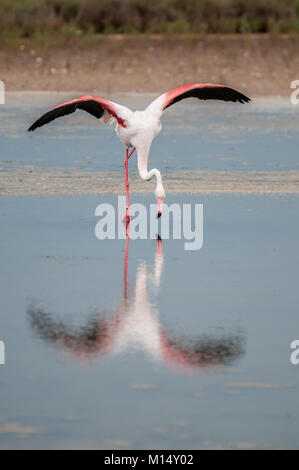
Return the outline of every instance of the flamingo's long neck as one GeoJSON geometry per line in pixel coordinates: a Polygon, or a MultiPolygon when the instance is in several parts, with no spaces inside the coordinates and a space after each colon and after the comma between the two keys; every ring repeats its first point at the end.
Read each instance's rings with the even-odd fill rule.
{"type": "Polygon", "coordinates": [[[162,179],[160,171],[158,169],[154,168],[149,171],[145,172],[147,173],[145,178],[143,179],[150,180],[155,176],[156,177],[157,185],[157,186],[162,185],[162,179]]]}
{"type": "Polygon", "coordinates": [[[147,165],[148,161],[149,147],[145,147],[138,150],[138,169],[140,176],[143,180],[150,180],[154,177],[156,177],[156,188],[155,193],[159,206],[163,207],[163,201],[165,197],[165,193],[164,188],[162,182],[162,178],[161,174],[159,170],[155,168],[148,171],[147,165]]]}

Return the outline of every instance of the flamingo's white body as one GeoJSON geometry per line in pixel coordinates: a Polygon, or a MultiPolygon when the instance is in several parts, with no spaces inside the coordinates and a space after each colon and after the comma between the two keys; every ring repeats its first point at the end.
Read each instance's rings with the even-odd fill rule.
{"type": "Polygon", "coordinates": [[[244,103],[250,101],[248,97],[224,85],[195,83],[183,86],[165,93],[160,96],[149,105],[145,110],[132,112],[129,108],[93,95],[86,95],[57,106],[45,114],[32,125],[28,130],[32,131],[41,126],[61,116],[72,113],[77,109],[82,109],[88,112],[105,123],[114,117],[117,121],[116,130],[116,134],[127,149],[126,158],[124,162],[126,174],[127,206],[126,213],[126,222],[130,221],[129,212],[129,193],[128,170],[128,160],[135,150],[137,150],[138,171],[141,178],[145,180],[149,180],[156,176],[156,188],[155,193],[158,204],[158,216],[162,214],[163,203],[165,196],[165,192],[160,171],[155,168],[148,172],[148,157],[152,141],[158,135],[162,128],[161,119],[164,110],[181,99],[192,97],[205,100],[210,99],[214,99],[244,103]],[[129,154],[128,150],[129,148],[133,148],[129,154]]]}
{"type": "Polygon", "coordinates": [[[157,180],[156,195],[157,198],[165,198],[165,192],[162,183],[161,172],[155,168],[148,172],[148,157],[152,141],[159,133],[162,127],[159,114],[157,113],[153,113],[150,105],[146,110],[131,112],[127,120],[129,126],[125,127],[117,123],[116,128],[116,133],[123,144],[128,148],[132,147],[137,149],[137,153],[138,169],[140,177],[145,180],[149,180],[155,175],[157,180]]]}

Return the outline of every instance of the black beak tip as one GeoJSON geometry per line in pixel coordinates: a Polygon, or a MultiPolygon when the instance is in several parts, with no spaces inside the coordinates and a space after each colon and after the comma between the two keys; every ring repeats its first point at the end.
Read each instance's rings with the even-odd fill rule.
{"type": "Polygon", "coordinates": [[[163,212],[158,211],[157,215],[156,216],[157,219],[161,217],[162,213],[163,212]]]}

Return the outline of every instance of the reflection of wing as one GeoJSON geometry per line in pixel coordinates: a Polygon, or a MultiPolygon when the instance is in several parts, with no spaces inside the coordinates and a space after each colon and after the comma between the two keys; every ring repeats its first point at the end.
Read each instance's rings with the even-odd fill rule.
{"type": "Polygon", "coordinates": [[[67,325],[62,322],[54,320],[52,314],[44,311],[32,305],[27,309],[27,314],[32,328],[41,338],[78,355],[92,355],[101,353],[107,349],[109,342],[109,328],[108,324],[104,318],[99,318],[94,315],[88,318],[86,325],[80,326],[67,325]]]}
{"type": "Polygon", "coordinates": [[[189,341],[181,337],[173,338],[168,338],[164,335],[163,350],[164,359],[168,364],[188,369],[197,369],[210,366],[221,365],[228,365],[243,354],[244,350],[243,346],[244,342],[242,335],[236,334],[222,337],[210,336],[202,336],[189,341]]]}
{"type": "Polygon", "coordinates": [[[87,317],[86,325],[80,326],[67,325],[63,322],[55,320],[53,315],[35,306],[30,306],[27,312],[30,323],[34,331],[43,339],[80,357],[101,356],[108,354],[116,354],[128,349],[133,350],[142,350],[152,358],[162,361],[167,364],[188,372],[202,370],[204,367],[229,364],[243,353],[243,339],[241,335],[213,336],[201,336],[191,341],[187,338],[182,336],[172,337],[161,325],[158,312],[150,302],[148,296],[148,284],[150,279],[155,287],[159,288],[163,266],[163,259],[162,241],[158,240],[152,276],[149,276],[149,268],[145,262],[140,262],[137,271],[135,292],[127,294],[127,270],[129,239],[127,239],[123,274],[124,280],[124,292],[122,302],[108,318],[100,314],[87,317]]]}
{"type": "MultiPolygon", "coordinates": [[[[52,315],[32,305],[27,312],[32,327],[41,338],[54,344],[78,356],[99,356],[112,351],[119,341],[120,335],[125,334],[125,339],[130,340],[130,333],[127,328],[132,329],[132,334],[136,323],[126,322],[126,313],[130,313],[124,310],[117,319],[111,317],[110,321],[99,315],[91,315],[84,326],[67,325],[62,322],[53,320],[52,315]]],[[[233,335],[220,337],[212,336],[201,336],[191,341],[182,336],[171,337],[161,328],[155,326],[158,317],[146,315],[146,320],[153,322],[152,328],[146,328],[152,333],[147,339],[152,345],[160,343],[160,360],[171,366],[188,371],[196,371],[208,366],[223,365],[228,365],[243,354],[243,335],[233,335]]],[[[146,350],[156,352],[158,348],[147,347],[146,340],[144,345],[146,350]]],[[[137,327],[135,340],[139,337],[137,327]]]]}

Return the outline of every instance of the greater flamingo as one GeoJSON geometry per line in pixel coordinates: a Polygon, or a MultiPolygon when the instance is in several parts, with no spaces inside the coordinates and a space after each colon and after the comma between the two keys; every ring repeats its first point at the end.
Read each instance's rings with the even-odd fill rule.
{"type": "Polygon", "coordinates": [[[127,225],[130,221],[129,204],[128,160],[137,149],[138,170],[140,177],[144,180],[151,180],[155,175],[156,179],[155,193],[157,200],[157,217],[161,217],[165,192],[160,171],[155,168],[148,172],[148,157],[152,141],[161,132],[161,118],[163,111],[173,104],[185,98],[194,97],[203,100],[213,99],[241,103],[249,102],[250,98],[235,90],[223,85],[204,83],[194,83],[176,88],[163,94],[156,99],[143,111],[132,111],[124,106],[93,95],[86,95],[59,105],[47,112],[29,127],[28,131],[33,131],[59,117],[73,113],[77,108],[86,111],[106,124],[110,119],[115,118],[117,122],[116,133],[120,140],[126,147],[126,157],[124,161],[126,193],[126,213],[124,219],[127,225]]]}

